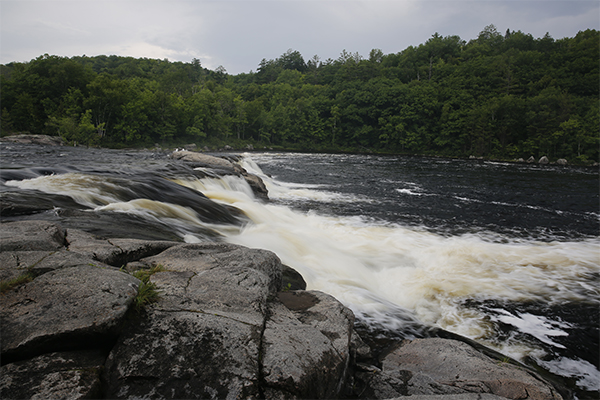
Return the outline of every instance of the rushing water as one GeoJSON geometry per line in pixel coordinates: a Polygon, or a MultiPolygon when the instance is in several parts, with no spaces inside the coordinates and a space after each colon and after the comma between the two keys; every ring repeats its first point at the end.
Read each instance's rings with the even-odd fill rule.
{"type": "Polygon", "coordinates": [[[505,354],[566,378],[582,398],[596,396],[600,387],[599,350],[600,261],[598,171],[579,168],[406,157],[256,153],[244,155],[240,163],[248,171],[264,178],[271,202],[256,201],[247,183],[234,175],[215,179],[158,153],[44,147],[2,144],[2,195],[44,199],[55,206],[31,216],[19,215],[3,219],[46,218],[98,233],[154,238],[179,238],[186,241],[219,240],[272,250],[288,265],[301,272],[309,288],[329,292],[353,310],[363,328],[401,337],[419,336],[426,326],[438,327],[472,338],[505,354]],[[123,226],[115,232],[111,225],[123,226]]]}

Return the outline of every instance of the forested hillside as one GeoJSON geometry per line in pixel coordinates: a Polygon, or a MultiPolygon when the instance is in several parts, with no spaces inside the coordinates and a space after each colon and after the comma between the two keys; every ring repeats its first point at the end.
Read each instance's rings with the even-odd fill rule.
{"type": "Polygon", "coordinates": [[[597,30],[582,31],[574,37],[556,40],[548,35],[537,39],[518,30],[500,34],[492,24],[468,43],[457,36],[434,35],[425,43],[390,55],[374,48],[367,57],[343,51],[338,59],[320,60],[317,55],[306,61],[299,52],[290,50],[275,60],[261,60],[256,72],[229,76],[222,66],[215,71],[204,69],[198,59],[188,63],[114,56],[78,57],[68,58],[45,55],[26,63],[12,63],[1,66],[2,135],[20,132],[60,135],[71,142],[112,147],[170,145],[194,142],[199,145],[249,143],[254,145],[316,151],[369,151],[457,156],[478,156],[508,159],[547,155],[550,159],[565,158],[573,162],[598,161],[599,137],[599,52],[600,36],[597,30]]]}

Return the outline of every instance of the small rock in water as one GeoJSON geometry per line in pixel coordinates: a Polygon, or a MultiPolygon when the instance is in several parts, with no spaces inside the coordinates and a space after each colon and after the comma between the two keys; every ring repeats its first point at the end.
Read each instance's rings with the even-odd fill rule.
{"type": "Polygon", "coordinates": [[[556,163],[559,165],[563,165],[564,166],[568,164],[568,161],[566,159],[560,158],[562,159],[558,159],[556,163]]]}

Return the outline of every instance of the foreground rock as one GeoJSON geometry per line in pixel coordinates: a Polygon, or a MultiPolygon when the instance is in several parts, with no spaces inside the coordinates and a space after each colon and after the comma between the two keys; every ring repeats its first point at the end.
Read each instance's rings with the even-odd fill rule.
{"type": "Polygon", "coordinates": [[[299,292],[310,298],[309,303],[286,301],[294,310],[287,308],[277,295],[282,286],[282,265],[274,253],[221,243],[182,244],[171,242],[161,243],[128,239],[101,239],[77,230],[68,230],[44,221],[2,223],[2,259],[13,261],[3,264],[4,276],[30,275],[32,281],[7,289],[2,296],[2,375],[0,390],[1,398],[85,398],[101,396],[108,398],[245,398],[250,397],[287,398],[338,397],[344,388],[350,360],[349,342],[354,319],[352,313],[330,296],[317,292],[299,292]],[[160,289],[161,299],[140,313],[131,312],[132,304],[142,282],[123,271],[140,268],[161,268],[149,280],[160,289]],[[107,265],[124,263],[124,269],[107,265]]]}
{"type": "Polygon", "coordinates": [[[0,377],[0,392],[3,399],[81,399],[102,398],[101,372],[107,355],[101,351],[93,350],[91,351],[78,351],[49,353],[27,360],[4,365],[0,377]]]}
{"type": "Polygon", "coordinates": [[[379,361],[372,358],[370,351],[353,329],[354,314],[331,296],[315,291],[281,289],[303,287],[302,279],[270,252],[230,244],[208,242],[195,244],[127,239],[105,239],[44,221],[24,221],[0,224],[2,294],[0,300],[1,357],[0,392],[1,399],[42,398],[174,398],[391,398],[412,395],[414,400],[529,399],[561,399],[554,389],[530,371],[491,359],[463,342],[445,339],[418,339],[404,344],[379,361]],[[160,299],[137,310],[146,289],[156,287],[160,299]],[[126,271],[144,270],[149,279],[143,282],[126,271]]]}
{"type": "Polygon", "coordinates": [[[491,359],[464,342],[441,338],[429,338],[410,341],[389,354],[383,359],[381,372],[372,376],[370,387],[375,398],[388,398],[401,396],[428,395],[461,395],[469,393],[492,394],[501,398],[516,399],[547,400],[562,399],[559,393],[534,372],[521,366],[491,359]]]}
{"type": "Polygon", "coordinates": [[[129,307],[137,293],[139,283],[137,279],[114,268],[105,268],[92,265],[77,265],[43,274],[24,286],[7,293],[0,298],[0,322],[2,333],[1,349],[3,361],[7,359],[18,359],[51,351],[57,351],[69,348],[85,347],[88,341],[104,341],[114,339],[129,307]]]}

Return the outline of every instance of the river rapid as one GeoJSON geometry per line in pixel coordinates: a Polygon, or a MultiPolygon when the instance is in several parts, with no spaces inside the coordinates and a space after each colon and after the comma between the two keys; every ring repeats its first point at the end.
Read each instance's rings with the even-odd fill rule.
{"type": "Polygon", "coordinates": [[[196,170],[159,152],[50,147],[1,143],[0,195],[29,204],[53,204],[35,211],[15,213],[1,220],[47,219],[102,235],[186,241],[218,240],[271,250],[285,263],[301,273],[310,289],[318,289],[334,296],[354,311],[359,327],[376,335],[399,338],[423,336],[429,327],[437,327],[471,338],[500,352],[565,379],[579,398],[597,398],[600,387],[599,356],[600,254],[598,169],[397,156],[266,153],[243,154],[239,162],[248,172],[261,176],[269,191],[270,202],[258,201],[245,181],[237,176],[213,177],[209,171],[196,170]]]}

